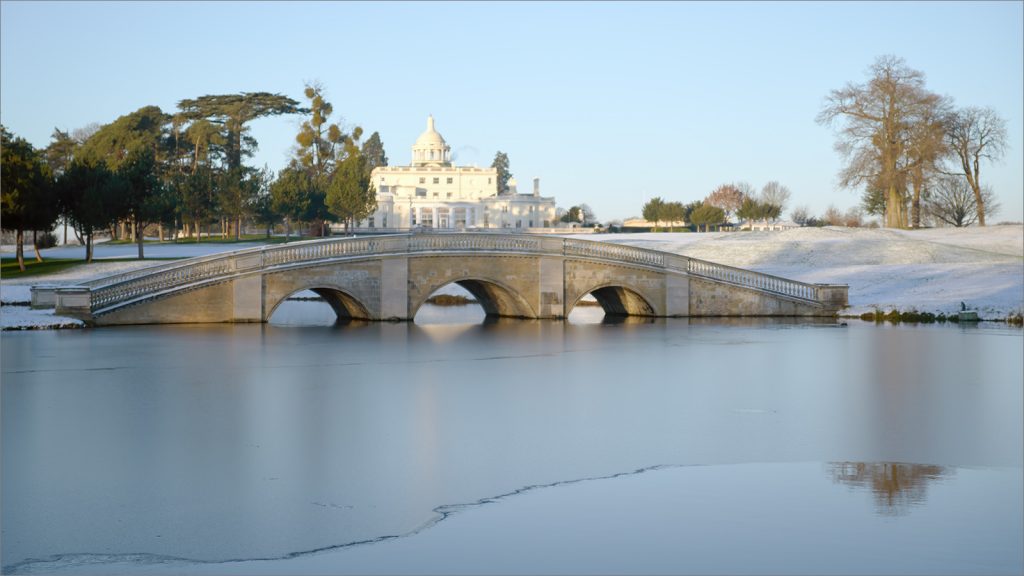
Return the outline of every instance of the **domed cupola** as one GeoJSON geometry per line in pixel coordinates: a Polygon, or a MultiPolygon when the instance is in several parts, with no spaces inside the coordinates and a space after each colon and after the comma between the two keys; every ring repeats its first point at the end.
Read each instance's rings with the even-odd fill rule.
{"type": "Polygon", "coordinates": [[[412,160],[413,166],[450,166],[450,147],[446,143],[443,137],[435,130],[432,114],[427,121],[427,129],[418,138],[412,148],[412,160]]]}

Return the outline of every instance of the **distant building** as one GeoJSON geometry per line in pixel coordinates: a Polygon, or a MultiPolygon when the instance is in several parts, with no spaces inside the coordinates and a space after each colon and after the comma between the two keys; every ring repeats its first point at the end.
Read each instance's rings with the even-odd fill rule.
{"type": "Polygon", "coordinates": [[[360,229],[407,229],[419,227],[439,229],[524,229],[556,226],[554,197],[540,197],[539,179],[534,177],[532,194],[518,194],[514,178],[509,181],[509,193],[498,194],[498,177],[496,169],[452,165],[449,146],[434,126],[434,117],[428,116],[426,129],[412,146],[412,164],[408,166],[388,166],[375,168],[371,174],[371,181],[376,188],[377,210],[366,220],[360,222],[360,229]]]}
{"type": "Polygon", "coordinates": [[[654,222],[648,221],[642,218],[631,218],[625,220],[622,225],[623,228],[670,228],[684,228],[690,225],[683,221],[666,221],[654,222]]]}
{"type": "Polygon", "coordinates": [[[780,220],[771,222],[761,220],[763,221],[746,221],[739,225],[739,230],[764,231],[775,231],[786,230],[796,228],[800,228],[800,225],[793,222],[780,220]]]}

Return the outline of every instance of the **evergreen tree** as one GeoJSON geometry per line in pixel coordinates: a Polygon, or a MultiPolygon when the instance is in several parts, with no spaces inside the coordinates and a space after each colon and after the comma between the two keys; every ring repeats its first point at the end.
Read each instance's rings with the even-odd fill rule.
{"type": "Polygon", "coordinates": [[[368,173],[377,167],[388,166],[388,162],[383,145],[378,132],[374,131],[363,145],[362,150],[368,173]]]}
{"type": "Polygon", "coordinates": [[[661,197],[654,197],[642,206],[642,216],[646,221],[655,223],[655,230],[663,218],[663,214],[665,203],[661,197]]]}
{"type": "Polygon", "coordinates": [[[507,154],[499,150],[495,156],[491,166],[497,170],[497,190],[499,194],[504,194],[509,192],[508,180],[513,176],[509,169],[509,160],[507,154]]]}
{"type": "Polygon", "coordinates": [[[137,243],[139,259],[144,259],[144,229],[149,223],[160,221],[163,208],[163,183],[158,176],[155,157],[151,151],[144,149],[132,153],[121,165],[116,175],[123,180],[124,195],[120,202],[124,215],[134,227],[134,236],[137,243]]]}
{"type": "Polygon", "coordinates": [[[250,156],[257,144],[255,140],[248,136],[248,124],[253,120],[264,117],[305,112],[296,101],[283,95],[262,92],[216,95],[207,95],[192,99],[181,100],[177,105],[184,118],[192,122],[204,119],[218,126],[223,130],[226,164],[229,170],[241,167],[243,156],[250,156]]]}
{"type": "Polygon", "coordinates": [[[57,193],[73,226],[83,237],[86,253],[86,262],[91,263],[93,256],[93,237],[95,232],[113,224],[118,217],[117,213],[109,208],[123,195],[122,182],[107,167],[105,162],[88,163],[75,159],[57,181],[57,193]]]}
{"type": "MultiPolygon", "coordinates": [[[[45,150],[45,160],[54,178],[59,177],[70,165],[80,145],[69,133],[55,128],[51,136],[51,141],[45,150]]],[[[63,206],[57,206],[64,224],[63,243],[67,244],[68,219],[63,206]]]]}
{"type": "Polygon", "coordinates": [[[147,150],[151,151],[155,161],[160,162],[163,158],[162,152],[166,152],[164,136],[169,134],[168,129],[171,117],[165,114],[156,106],[147,106],[119,118],[113,122],[102,127],[83,144],[79,152],[80,159],[94,164],[102,159],[111,170],[117,170],[132,154],[147,150]]]}
{"type": "Polygon", "coordinates": [[[575,222],[578,223],[582,221],[582,212],[580,206],[573,206],[560,218],[560,222],[571,223],[575,222]]]}
{"type": "MultiPolygon", "coordinates": [[[[0,170],[4,178],[0,182],[0,204],[2,208],[0,219],[3,229],[16,231],[16,255],[20,270],[24,272],[24,230],[50,230],[58,216],[57,204],[51,179],[42,155],[33,148],[31,144],[19,137],[15,137],[0,125],[0,170]]],[[[37,246],[37,259],[41,260],[37,246]]]]}
{"type": "Polygon", "coordinates": [[[694,209],[690,216],[691,223],[697,226],[698,233],[703,224],[704,230],[708,231],[712,225],[717,225],[725,222],[725,212],[720,208],[707,204],[702,204],[701,206],[694,209]]]}
{"type": "Polygon", "coordinates": [[[279,173],[277,179],[271,184],[270,189],[272,200],[272,210],[284,218],[286,226],[286,243],[289,237],[292,222],[300,222],[308,213],[316,184],[311,176],[300,166],[294,162],[279,173]]]}
{"type": "Polygon", "coordinates": [[[273,226],[281,216],[274,209],[272,196],[270,192],[270,186],[274,179],[274,173],[266,166],[261,170],[252,175],[252,183],[254,194],[249,198],[248,211],[256,222],[264,226],[266,231],[266,237],[270,238],[273,226]]]}
{"type": "Polygon", "coordinates": [[[343,222],[348,230],[357,222],[368,218],[376,208],[375,190],[371,184],[365,159],[358,149],[351,151],[345,159],[339,162],[327,191],[327,206],[331,214],[343,222]]]}
{"type": "MultiPolygon", "coordinates": [[[[684,221],[685,213],[685,207],[681,202],[676,201],[672,202],[664,203],[662,210],[662,219],[671,223],[684,221]]],[[[669,224],[670,232],[672,229],[671,224],[669,224]]]]}

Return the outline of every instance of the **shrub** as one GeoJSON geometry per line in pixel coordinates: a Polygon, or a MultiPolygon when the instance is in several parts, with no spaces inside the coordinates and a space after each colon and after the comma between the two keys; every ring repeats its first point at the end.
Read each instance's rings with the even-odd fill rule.
{"type": "Polygon", "coordinates": [[[40,249],[51,248],[57,245],[58,240],[56,235],[52,232],[47,232],[43,233],[38,233],[36,237],[36,244],[40,249]]]}

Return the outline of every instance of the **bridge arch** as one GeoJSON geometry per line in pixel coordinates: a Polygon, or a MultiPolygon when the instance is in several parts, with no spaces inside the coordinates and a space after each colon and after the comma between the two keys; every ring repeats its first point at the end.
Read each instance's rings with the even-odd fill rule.
{"type": "Polygon", "coordinates": [[[634,289],[628,288],[617,283],[606,283],[597,285],[587,290],[582,291],[571,300],[571,304],[566,307],[566,318],[571,313],[581,299],[588,294],[592,295],[600,305],[607,316],[657,316],[661,315],[650,299],[634,289]]]}
{"type": "Polygon", "coordinates": [[[497,280],[469,276],[455,279],[447,279],[442,282],[438,282],[428,290],[424,290],[425,295],[418,298],[416,302],[411,303],[409,317],[414,318],[417,312],[431,295],[439,289],[450,284],[456,284],[465,289],[476,299],[488,317],[518,317],[531,318],[536,317],[536,313],[526,300],[517,291],[497,280]]]}
{"type": "Polygon", "coordinates": [[[294,290],[278,299],[268,306],[264,321],[269,321],[273,314],[283,303],[296,294],[308,290],[314,292],[330,305],[339,320],[364,319],[371,319],[372,316],[366,306],[361,303],[357,298],[337,286],[319,285],[294,290]]]}

